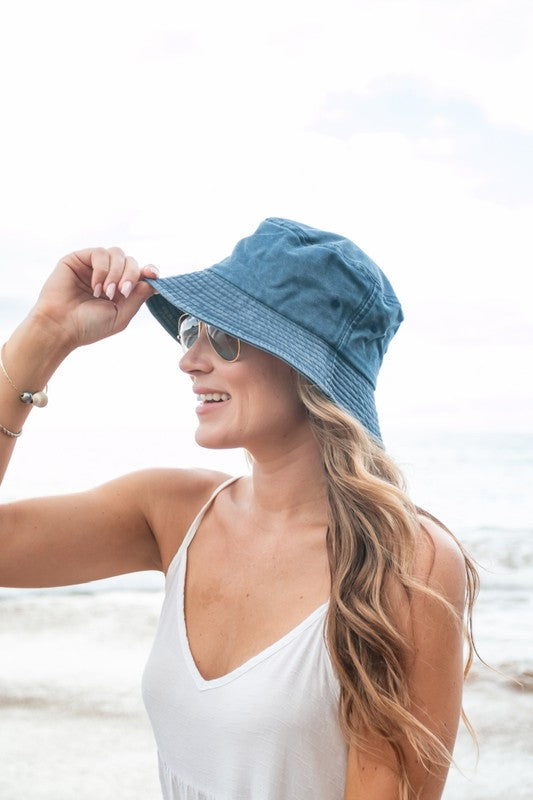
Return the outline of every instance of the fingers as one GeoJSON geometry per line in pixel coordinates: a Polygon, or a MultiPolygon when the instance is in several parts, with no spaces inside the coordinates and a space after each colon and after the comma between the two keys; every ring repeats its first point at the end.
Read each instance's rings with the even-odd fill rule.
{"type": "Polygon", "coordinates": [[[91,253],[91,263],[93,271],[91,285],[95,297],[106,297],[110,300],[117,300],[120,293],[124,298],[128,298],[142,277],[158,277],[158,270],[151,265],[140,269],[137,261],[132,256],[127,256],[121,248],[117,247],[106,248],[94,248],[91,253]]]}
{"type": "Polygon", "coordinates": [[[103,248],[94,248],[90,253],[90,260],[93,271],[91,281],[91,285],[93,289],[93,293],[95,297],[99,297],[102,293],[103,285],[106,280],[109,273],[110,265],[110,252],[103,248]]]}
{"type": "Polygon", "coordinates": [[[98,297],[103,293],[110,301],[114,298],[118,285],[122,286],[126,284],[126,292],[130,291],[133,285],[138,279],[140,272],[137,262],[131,257],[127,257],[122,249],[117,247],[112,247],[107,249],[97,248],[93,251],[92,258],[93,273],[92,284],[94,296],[98,297]]]}
{"type": "MultiPolygon", "coordinates": [[[[145,284],[143,278],[153,278],[157,279],[159,276],[159,270],[155,266],[150,264],[145,267],[141,269],[141,280],[143,284],[149,286],[149,284],[145,284]]],[[[151,293],[159,294],[159,292],[151,287],[151,293]]]]}
{"type": "Polygon", "coordinates": [[[152,286],[143,279],[144,277],[153,278],[159,277],[157,269],[151,265],[142,268],[141,273],[141,278],[134,287],[132,291],[127,298],[123,298],[121,302],[113,301],[117,312],[117,323],[118,329],[124,329],[128,324],[131,319],[138,311],[146,300],[153,295],[158,293],[152,286]]]}

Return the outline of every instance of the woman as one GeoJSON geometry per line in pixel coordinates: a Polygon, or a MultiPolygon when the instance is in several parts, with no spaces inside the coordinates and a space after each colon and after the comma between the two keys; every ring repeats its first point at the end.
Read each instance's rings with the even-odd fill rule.
{"type": "Polygon", "coordinates": [[[70,351],[123,330],[143,303],[185,350],[180,364],[199,400],[197,442],[206,448],[245,448],[252,475],[236,477],[204,470],[144,470],[125,475],[87,492],[4,504],[0,513],[1,583],[12,587],[72,584],[138,570],[157,569],[166,573],[165,599],[154,644],[143,677],[143,695],[158,745],[161,782],[164,798],[283,800],[314,797],[324,800],[387,800],[441,797],[460,716],[463,675],[463,613],[470,617],[478,578],[468,556],[445,527],[408,499],[398,470],[382,445],[373,391],[384,352],[404,316],[388,279],[367,256],[346,238],[284,219],[269,218],[221,263],[200,272],[161,279],[117,248],[84,250],[62,258],[45,284],[34,308],[4,345],[0,389],[1,477],[31,405],[45,401],[41,388],[70,351]]]}

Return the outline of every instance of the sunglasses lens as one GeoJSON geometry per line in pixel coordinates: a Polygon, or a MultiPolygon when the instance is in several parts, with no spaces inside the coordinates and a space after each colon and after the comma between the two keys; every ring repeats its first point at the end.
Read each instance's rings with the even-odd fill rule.
{"type": "Polygon", "coordinates": [[[179,324],[178,337],[184,351],[186,352],[194,343],[198,337],[199,333],[199,324],[198,320],[190,316],[184,316],[180,319],[179,324]]]}
{"type": "MultiPolygon", "coordinates": [[[[239,354],[239,340],[211,325],[206,325],[207,335],[216,353],[224,359],[228,361],[236,360],[239,354]]],[[[178,337],[184,351],[185,352],[191,348],[199,336],[200,328],[200,322],[194,317],[185,315],[180,318],[178,329],[178,337]]]]}
{"type": "Polygon", "coordinates": [[[220,356],[226,360],[231,361],[236,359],[239,353],[239,340],[211,325],[207,325],[207,331],[209,338],[212,343],[215,350],[220,356]]]}

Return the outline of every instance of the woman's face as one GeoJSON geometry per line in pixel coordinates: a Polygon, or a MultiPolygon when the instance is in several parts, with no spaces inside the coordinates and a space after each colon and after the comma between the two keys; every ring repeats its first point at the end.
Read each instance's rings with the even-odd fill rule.
{"type": "Polygon", "coordinates": [[[229,399],[218,401],[200,400],[196,409],[199,423],[195,437],[199,445],[210,448],[232,448],[243,447],[256,456],[289,445],[292,438],[301,434],[304,428],[308,428],[305,410],[297,395],[296,386],[296,373],[287,363],[242,341],[239,358],[233,362],[226,361],[214,351],[202,326],[200,336],[179,361],[180,369],[192,377],[192,390],[197,394],[212,394],[229,395],[229,399]]]}

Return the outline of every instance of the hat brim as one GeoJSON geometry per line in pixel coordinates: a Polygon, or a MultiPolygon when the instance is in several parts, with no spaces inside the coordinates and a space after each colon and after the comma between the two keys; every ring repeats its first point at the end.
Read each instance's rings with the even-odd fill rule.
{"type": "Polygon", "coordinates": [[[380,445],[381,437],[374,397],[374,388],[365,377],[344,361],[340,355],[316,335],[307,331],[249,295],[209,268],[200,271],[159,279],[143,278],[158,292],[147,300],[148,309],[174,340],[177,336],[178,319],[186,312],[230,334],[283,360],[308,378],[338,405],[360,421],[380,445]]]}

